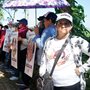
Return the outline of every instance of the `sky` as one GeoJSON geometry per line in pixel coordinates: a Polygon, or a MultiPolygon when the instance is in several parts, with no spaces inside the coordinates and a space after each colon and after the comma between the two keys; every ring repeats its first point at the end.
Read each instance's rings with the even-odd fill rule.
{"type": "MultiPolygon", "coordinates": [[[[28,12],[30,13],[27,13],[28,15],[27,18],[28,18],[28,26],[31,27],[35,26],[36,24],[38,24],[38,21],[36,21],[39,16],[41,16],[47,12],[49,11],[56,12],[54,11],[54,8],[37,8],[36,11],[35,11],[35,9],[27,9],[28,12]],[[37,12],[35,13],[35,12],[37,12]]],[[[90,28],[90,12],[89,12],[90,10],[89,9],[90,9],[90,5],[89,4],[90,4],[90,0],[87,1],[86,0],[76,0],[78,3],[84,7],[84,12],[85,12],[85,15],[86,17],[85,17],[85,23],[84,23],[87,28],[90,28]]],[[[22,18],[25,17],[24,11],[22,9],[17,11],[17,13],[15,14],[15,18],[14,18],[15,20],[14,21],[16,22],[18,20],[22,18]]],[[[7,11],[9,11],[11,15],[14,13],[12,12],[8,8],[7,11]]],[[[7,16],[6,18],[6,21],[9,21],[7,20],[8,14],[7,15],[5,14],[5,16],[7,16]]],[[[4,24],[5,24],[5,23],[4,24]]]]}
{"type": "Polygon", "coordinates": [[[85,18],[85,26],[90,29],[90,0],[86,1],[88,0],[77,0],[78,3],[84,7],[84,13],[86,17],[85,18]]]}

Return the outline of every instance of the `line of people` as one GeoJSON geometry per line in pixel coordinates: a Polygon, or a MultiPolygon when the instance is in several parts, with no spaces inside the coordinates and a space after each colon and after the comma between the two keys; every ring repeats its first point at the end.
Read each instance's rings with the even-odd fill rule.
{"type": "MultiPolygon", "coordinates": [[[[18,31],[18,68],[16,69],[10,66],[11,62],[10,56],[11,58],[11,52],[9,49],[9,53],[2,50],[3,46],[0,47],[0,52],[4,52],[4,54],[0,55],[2,57],[0,61],[5,60],[7,66],[8,65],[9,65],[9,69],[13,69],[14,72],[12,72],[14,76],[15,77],[10,77],[10,80],[14,80],[21,79],[15,84],[19,85],[22,90],[29,88],[30,82],[33,79],[24,73],[25,67],[26,57],[28,41],[31,39],[34,44],[35,42],[37,46],[35,60],[35,65],[37,68],[38,75],[36,76],[43,76],[47,70],[50,74],[50,71],[52,67],[56,56],[66,39],[71,35],[71,37],[69,42],[58,61],[52,76],[54,84],[54,90],[81,90],[80,85],[80,79],[79,77],[81,73],[84,73],[90,69],[90,58],[89,58],[85,64],[82,64],[82,53],[84,53],[90,57],[90,46],[90,42],[88,42],[80,37],[72,35],[71,34],[70,32],[72,31],[73,27],[73,18],[70,14],[66,12],[67,13],[56,14],[52,12],[48,12],[42,16],[41,16],[37,19],[41,22],[38,23],[40,24],[35,26],[33,31],[30,30],[27,26],[28,25],[28,21],[24,18],[20,20],[16,20],[18,21],[18,24],[13,23],[15,24],[9,23],[8,25],[10,30],[11,28],[12,32],[14,31],[18,31]],[[33,33],[31,36],[32,31],[33,32],[33,33]],[[3,56],[4,55],[6,56],[3,56]]],[[[3,36],[3,41],[4,43],[4,39],[3,34],[5,37],[5,32],[3,33],[2,29],[2,25],[0,25],[1,29],[0,30],[0,43],[3,36]]],[[[36,79],[35,81],[34,80],[36,86],[36,79]]],[[[2,66],[1,64],[0,66],[2,66]]]]}

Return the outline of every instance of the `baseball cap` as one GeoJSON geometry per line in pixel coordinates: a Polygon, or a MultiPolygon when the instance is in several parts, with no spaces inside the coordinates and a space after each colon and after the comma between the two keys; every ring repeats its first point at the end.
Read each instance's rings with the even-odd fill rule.
{"type": "Polygon", "coordinates": [[[56,21],[57,15],[53,12],[48,12],[42,16],[39,17],[38,20],[43,20],[44,18],[54,20],[56,21]]]}
{"type": "Polygon", "coordinates": [[[45,13],[43,17],[47,19],[56,20],[57,16],[54,12],[47,12],[46,15],[45,13]]]}
{"type": "Polygon", "coordinates": [[[24,18],[20,20],[17,20],[18,22],[23,24],[26,25],[28,24],[28,21],[24,18]]]}
{"type": "Polygon", "coordinates": [[[57,14],[57,21],[61,20],[62,19],[66,19],[70,21],[72,23],[73,23],[73,19],[71,15],[68,13],[60,13],[62,14],[57,14]]]}
{"type": "Polygon", "coordinates": [[[44,16],[41,16],[37,19],[40,21],[42,21],[44,18],[44,16]]]}

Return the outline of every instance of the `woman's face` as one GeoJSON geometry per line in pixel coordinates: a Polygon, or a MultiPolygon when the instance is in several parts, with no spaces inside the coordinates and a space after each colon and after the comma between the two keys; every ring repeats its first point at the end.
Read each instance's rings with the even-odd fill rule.
{"type": "Polygon", "coordinates": [[[23,24],[21,23],[20,22],[18,27],[21,28],[22,28],[23,24]]]}
{"type": "Polygon", "coordinates": [[[58,21],[56,25],[58,35],[59,34],[60,35],[64,35],[64,36],[68,34],[71,30],[72,29],[72,25],[71,22],[65,19],[62,19],[58,21]]]}
{"type": "Polygon", "coordinates": [[[46,29],[51,23],[51,20],[49,19],[44,19],[44,25],[46,29]]]}

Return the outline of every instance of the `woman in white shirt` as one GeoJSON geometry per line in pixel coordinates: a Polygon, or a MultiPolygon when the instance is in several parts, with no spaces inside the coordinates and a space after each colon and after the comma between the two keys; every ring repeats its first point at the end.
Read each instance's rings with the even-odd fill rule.
{"type": "MultiPolygon", "coordinates": [[[[88,63],[82,64],[81,58],[82,60],[82,53],[84,53],[88,55],[89,57],[90,55],[90,48],[89,46],[90,44],[85,40],[80,37],[76,36],[72,36],[70,39],[70,40],[62,53],[61,56],[58,61],[56,65],[53,73],[52,76],[54,84],[54,90],[81,90],[80,84],[80,80],[79,75],[83,72],[87,71],[89,69],[90,63],[90,57],[87,62],[88,63]],[[77,67],[78,66],[80,67],[77,67]]],[[[57,36],[46,41],[48,42],[45,43],[44,52],[42,56],[41,65],[39,71],[40,76],[43,76],[45,74],[46,70],[50,73],[52,68],[57,54],[60,50],[65,41],[69,36],[73,26],[73,19],[71,15],[67,13],[60,13],[62,14],[58,14],[58,16],[56,26],[57,32],[57,36]]]]}

